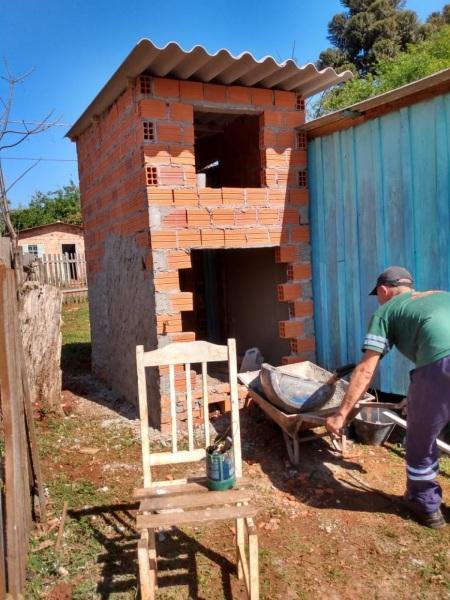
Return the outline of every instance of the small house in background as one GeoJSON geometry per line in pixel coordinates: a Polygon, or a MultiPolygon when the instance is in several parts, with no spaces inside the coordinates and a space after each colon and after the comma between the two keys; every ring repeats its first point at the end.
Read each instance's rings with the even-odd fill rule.
{"type": "Polygon", "coordinates": [[[24,253],[28,253],[36,256],[40,258],[44,255],[83,255],[85,251],[83,231],[83,227],[77,225],[67,224],[62,221],[21,230],[18,233],[18,244],[22,248],[24,253]]]}
{"type": "MultiPolygon", "coordinates": [[[[309,235],[306,136],[295,129],[305,121],[305,99],[352,76],[348,71],[339,75],[331,68],[319,72],[312,63],[301,68],[290,60],[279,65],[271,56],[259,61],[247,52],[235,58],[225,48],[211,56],[200,45],[185,53],[175,42],[160,49],[148,40],[141,40],[67,134],[77,145],[82,210],[85,233],[92,335],[93,371],[105,380],[117,394],[135,402],[137,395],[135,346],[142,343],[148,351],[174,341],[205,340],[221,344],[235,336],[239,355],[256,345],[269,363],[287,363],[315,357],[309,235]]],[[[168,373],[154,370],[150,375],[152,425],[168,428],[168,373]]],[[[184,397],[186,373],[175,373],[179,399],[178,418],[186,419],[184,397]]],[[[219,384],[213,402],[224,398],[225,388],[219,384]]],[[[192,372],[191,380],[195,389],[196,373],[192,372]]]]}

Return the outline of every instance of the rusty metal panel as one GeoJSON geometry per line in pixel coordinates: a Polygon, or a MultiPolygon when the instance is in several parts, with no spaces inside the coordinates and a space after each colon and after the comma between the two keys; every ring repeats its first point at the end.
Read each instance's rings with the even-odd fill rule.
{"type": "MultiPolygon", "coordinates": [[[[406,266],[414,276],[416,289],[450,289],[450,184],[450,94],[445,94],[428,101],[409,106],[351,128],[312,140],[308,146],[313,274],[317,354],[319,364],[330,370],[341,364],[357,360],[366,328],[371,315],[377,306],[376,298],[368,296],[379,272],[391,264],[406,266]]],[[[404,394],[407,389],[411,364],[396,351],[392,351],[382,362],[376,385],[383,391],[404,394]]]]}

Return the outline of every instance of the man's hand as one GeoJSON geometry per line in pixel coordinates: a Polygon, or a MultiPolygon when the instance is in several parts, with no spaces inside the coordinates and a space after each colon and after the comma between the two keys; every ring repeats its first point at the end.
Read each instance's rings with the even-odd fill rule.
{"type": "Polygon", "coordinates": [[[326,428],[331,434],[340,435],[342,429],[345,424],[345,417],[339,414],[330,416],[326,419],[325,426],[326,428]]]}
{"type": "Polygon", "coordinates": [[[340,435],[341,430],[353,408],[367,390],[375,372],[380,359],[380,354],[370,350],[366,350],[360,362],[354,369],[349,385],[343,400],[337,412],[326,420],[325,425],[328,431],[333,434],[340,435]]]}

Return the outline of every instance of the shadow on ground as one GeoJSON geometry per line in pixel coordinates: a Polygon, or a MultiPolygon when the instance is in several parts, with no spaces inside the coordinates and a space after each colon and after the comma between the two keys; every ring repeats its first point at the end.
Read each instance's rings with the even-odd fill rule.
{"type": "MultiPolygon", "coordinates": [[[[137,546],[138,535],[134,527],[135,518],[134,514],[138,507],[137,503],[124,503],[113,505],[105,505],[69,511],[68,516],[75,520],[88,518],[92,534],[103,549],[96,559],[101,568],[101,580],[97,587],[96,592],[102,600],[108,598],[113,594],[123,594],[137,590],[138,586],[137,546]]],[[[232,600],[231,578],[235,573],[235,566],[227,558],[205,546],[178,528],[174,527],[162,534],[162,540],[157,540],[158,564],[158,586],[160,590],[177,586],[185,586],[188,591],[188,598],[200,599],[198,585],[198,564],[205,560],[216,563],[221,573],[223,597],[227,600],[232,600]]]]}
{"type": "MultiPolygon", "coordinates": [[[[347,511],[394,514],[404,518],[411,518],[409,511],[403,506],[402,495],[387,494],[380,485],[379,491],[371,491],[364,488],[356,479],[364,479],[364,475],[368,473],[365,468],[350,458],[345,459],[323,438],[300,445],[300,466],[294,467],[289,463],[283,438],[280,428],[266,417],[257,405],[251,404],[241,416],[241,427],[243,459],[250,464],[258,464],[277,490],[291,495],[304,505],[324,510],[332,508],[347,511]]],[[[450,509],[443,505],[443,514],[448,520],[450,516],[450,509]]],[[[397,453],[401,459],[401,453],[397,453]]]]}

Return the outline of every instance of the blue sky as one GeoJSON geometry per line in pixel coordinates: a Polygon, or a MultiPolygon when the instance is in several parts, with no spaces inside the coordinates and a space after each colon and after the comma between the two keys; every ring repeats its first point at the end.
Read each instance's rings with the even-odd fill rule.
{"type": "MultiPolygon", "coordinates": [[[[185,49],[201,43],[210,53],[224,47],[236,54],[249,50],[257,59],[269,54],[281,61],[294,55],[298,63],[315,62],[320,51],[329,45],[326,39],[328,21],[341,7],[339,0],[286,0],[277,2],[265,0],[168,0],[164,1],[120,0],[2,0],[0,55],[7,60],[11,71],[16,75],[34,69],[25,82],[17,86],[12,119],[39,120],[53,109],[61,124],[15,148],[3,151],[5,177],[9,185],[37,158],[58,160],[43,160],[12,188],[9,194],[13,207],[27,205],[34,191],[52,191],[72,180],[78,181],[75,146],[63,136],[131,50],[140,38],[147,37],[159,46],[175,40],[185,49]]],[[[423,21],[432,11],[441,9],[447,0],[407,0],[407,7],[416,11],[423,21]]],[[[5,86],[0,83],[0,94],[5,98],[5,86]]],[[[0,64],[0,74],[5,75],[4,64],[0,64]]]]}

